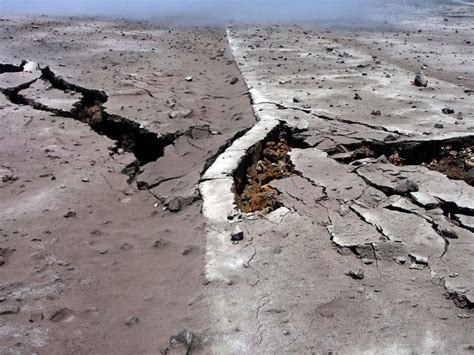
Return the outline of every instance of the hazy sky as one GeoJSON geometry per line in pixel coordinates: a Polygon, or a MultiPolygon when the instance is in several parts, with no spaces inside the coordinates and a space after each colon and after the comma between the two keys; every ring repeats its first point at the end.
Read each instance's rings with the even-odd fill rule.
{"type": "MultiPolygon", "coordinates": [[[[424,2],[422,0],[266,0],[0,0],[0,15],[31,14],[40,14],[70,16],[92,15],[137,18],[147,18],[167,16],[173,16],[200,20],[204,22],[226,22],[230,20],[256,22],[260,21],[303,20],[336,21],[365,21],[369,20],[381,11],[375,4],[390,2],[397,4],[410,4],[424,2]]],[[[424,0],[435,2],[440,0],[424,0]]]]}

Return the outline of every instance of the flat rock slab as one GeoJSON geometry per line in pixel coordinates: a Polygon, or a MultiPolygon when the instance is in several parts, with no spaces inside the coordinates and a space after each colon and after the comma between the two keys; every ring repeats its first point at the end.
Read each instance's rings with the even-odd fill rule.
{"type": "Polygon", "coordinates": [[[55,110],[60,110],[66,112],[70,112],[74,108],[74,104],[78,103],[82,98],[82,94],[73,91],[69,92],[56,89],[44,80],[38,80],[26,89],[20,91],[19,94],[29,100],[55,110]]]}
{"type": "Polygon", "coordinates": [[[38,78],[42,75],[40,71],[36,71],[34,72],[12,72],[0,74],[0,88],[3,89],[12,88],[17,87],[21,85],[26,84],[38,78]]]}

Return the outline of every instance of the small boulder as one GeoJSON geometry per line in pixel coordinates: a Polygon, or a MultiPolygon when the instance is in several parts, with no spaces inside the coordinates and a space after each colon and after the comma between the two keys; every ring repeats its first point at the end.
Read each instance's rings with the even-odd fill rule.
{"type": "Polygon", "coordinates": [[[414,85],[418,87],[427,87],[428,83],[428,80],[426,76],[421,72],[420,72],[416,74],[414,81],[414,85]]]}
{"type": "Polygon", "coordinates": [[[240,241],[244,239],[244,234],[240,227],[239,226],[235,226],[235,227],[231,234],[231,240],[234,241],[240,241]]]}

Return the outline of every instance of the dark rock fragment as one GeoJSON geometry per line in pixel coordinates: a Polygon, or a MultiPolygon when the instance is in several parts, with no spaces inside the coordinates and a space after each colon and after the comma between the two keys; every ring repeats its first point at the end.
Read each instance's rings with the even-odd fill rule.
{"type": "Polygon", "coordinates": [[[163,352],[166,355],[186,355],[191,354],[192,350],[196,347],[199,341],[196,335],[190,331],[184,328],[181,332],[174,336],[170,337],[169,343],[167,347],[163,352]]]}
{"type": "Polygon", "coordinates": [[[352,278],[358,280],[362,280],[364,277],[364,273],[362,269],[354,269],[356,270],[351,270],[346,274],[352,278]]]}
{"type": "Polygon", "coordinates": [[[428,81],[425,75],[421,72],[420,72],[416,74],[414,81],[414,85],[418,87],[427,87],[428,83],[428,81]]]}
{"type": "Polygon", "coordinates": [[[231,240],[234,241],[239,241],[243,240],[244,236],[244,234],[242,230],[241,230],[239,226],[236,226],[232,232],[231,235],[231,240]]]}

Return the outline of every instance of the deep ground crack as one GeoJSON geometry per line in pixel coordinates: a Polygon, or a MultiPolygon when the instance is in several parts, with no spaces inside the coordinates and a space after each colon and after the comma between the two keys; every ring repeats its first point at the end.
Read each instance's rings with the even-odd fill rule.
{"type": "MultiPolygon", "coordinates": [[[[129,182],[132,182],[140,171],[140,167],[150,162],[155,161],[164,155],[164,147],[174,143],[177,138],[190,134],[192,127],[187,129],[161,135],[148,130],[135,121],[118,115],[108,113],[102,105],[109,99],[104,91],[90,89],[70,83],[54,73],[49,67],[41,68],[41,77],[15,87],[3,89],[2,93],[13,103],[20,105],[28,105],[37,110],[49,112],[61,117],[71,118],[87,124],[97,133],[108,137],[116,142],[115,146],[112,150],[115,154],[120,149],[134,154],[136,160],[123,169],[123,173],[129,176],[129,182]],[[74,104],[73,108],[69,111],[53,108],[37,102],[22,95],[21,91],[31,86],[38,80],[43,80],[54,88],[66,92],[73,92],[81,94],[82,98],[74,104]]],[[[0,71],[21,71],[22,66],[15,66],[1,65],[0,71]]]]}

